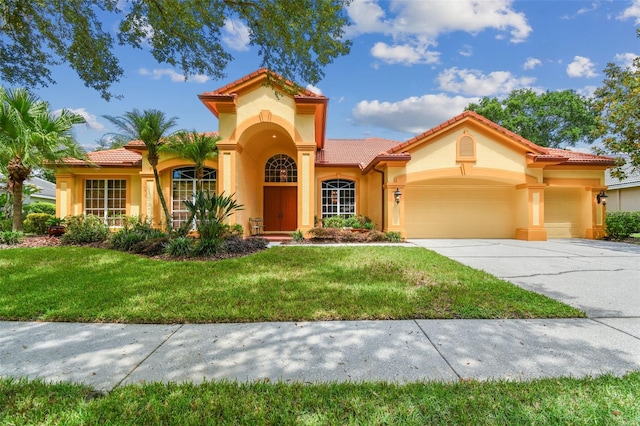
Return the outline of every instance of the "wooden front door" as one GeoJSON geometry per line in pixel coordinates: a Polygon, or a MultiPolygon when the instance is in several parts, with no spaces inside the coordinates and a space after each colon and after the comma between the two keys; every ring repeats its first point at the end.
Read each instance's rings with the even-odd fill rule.
{"type": "Polygon", "coordinates": [[[297,228],[297,187],[291,186],[264,186],[264,193],[263,213],[264,217],[264,231],[295,231],[297,228]]]}

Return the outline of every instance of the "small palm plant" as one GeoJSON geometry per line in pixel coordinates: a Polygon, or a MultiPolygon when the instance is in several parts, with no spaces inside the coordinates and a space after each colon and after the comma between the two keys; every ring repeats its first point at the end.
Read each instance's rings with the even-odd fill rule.
{"type": "Polygon", "coordinates": [[[195,193],[193,199],[184,201],[186,207],[190,216],[188,223],[191,223],[195,218],[196,228],[199,235],[199,241],[195,250],[198,255],[208,255],[215,254],[219,249],[222,243],[222,236],[226,229],[225,220],[237,211],[243,209],[243,205],[239,204],[234,198],[234,194],[227,196],[223,193],[219,194],[211,193],[200,190],[195,193]]]}

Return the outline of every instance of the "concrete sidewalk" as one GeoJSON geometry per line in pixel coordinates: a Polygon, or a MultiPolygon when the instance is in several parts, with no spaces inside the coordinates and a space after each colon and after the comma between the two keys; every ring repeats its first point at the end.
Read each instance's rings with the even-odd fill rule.
{"type": "Polygon", "coordinates": [[[516,380],[560,376],[578,377],[608,373],[620,375],[640,368],[640,319],[608,319],[518,320],[442,320],[376,321],[185,325],[146,325],[0,322],[0,376],[42,378],[51,381],[68,381],[84,383],[104,392],[124,384],[156,381],[195,382],[224,379],[242,381],[260,380],[313,382],[336,381],[390,381],[399,383],[430,380],[451,381],[462,379],[503,379],[516,380]]]}

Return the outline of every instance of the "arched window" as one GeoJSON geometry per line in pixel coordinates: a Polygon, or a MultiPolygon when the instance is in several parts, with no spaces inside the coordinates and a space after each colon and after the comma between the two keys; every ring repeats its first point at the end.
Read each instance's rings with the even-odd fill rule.
{"type": "MultiPolygon", "coordinates": [[[[172,205],[173,227],[178,228],[184,224],[188,219],[189,214],[184,203],[184,201],[193,199],[193,195],[196,191],[196,179],[194,167],[181,167],[173,170],[172,177],[172,205]]],[[[216,169],[205,168],[202,184],[203,191],[208,192],[212,194],[216,193],[216,169]]]]}
{"type": "Polygon", "coordinates": [[[356,214],[356,198],[355,181],[340,179],[322,181],[322,218],[337,216],[348,217],[356,214]]]}
{"type": "Polygon", "coordinates": [[[265,169],[265,182],[297,182],[297,169],[295,161],[289,156],[282,154],[277,154],[272,157],[266,162],[265,169]]]}

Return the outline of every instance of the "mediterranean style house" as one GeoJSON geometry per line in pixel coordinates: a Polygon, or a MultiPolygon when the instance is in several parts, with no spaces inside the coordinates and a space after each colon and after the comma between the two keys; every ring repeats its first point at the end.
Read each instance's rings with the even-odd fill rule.
{"type": "MultiPolygon", "coordinates": [[[[602,238],[605,208],[598,195],[605,190],[605,170],[615,162],[611,158],[538,146],[469,110],[405,142],[377,138],[355,139],[326,139],[328,98],[302,89],[293,95],[266,85],[268,70],[261,69],[215,91],[202,93],[198,98],[219,121],[218,159],[207,163],[205,189],[233,195],[245,208],[235,213],[230,222],[240,224],[250,233],[250,218],[263,218],[265,233],[305,231],[315,226],[320,219],[336,215],[362,215],[371,218],[378,230],[400,232],[405,238],[510,238],[533,240],[562,237],[602,238]]],[[[103,217],[112,225],[118,224],[111,219],[123,214],[151,218],[156,224],[161,218],[161,208],[157,197],[152,170],[146,159],[144,144],[134,140],[123,148],[89,153],[90,162],[71,160],[57,174],[57,216],[93,214],[103,217]]],[[[191,197],[195,190],[194,169],[188,161],[165,154],[157,164],[164,193],[173,215],[173,226],[183,224],[187,217],[182,201],[191,197]]]]}

